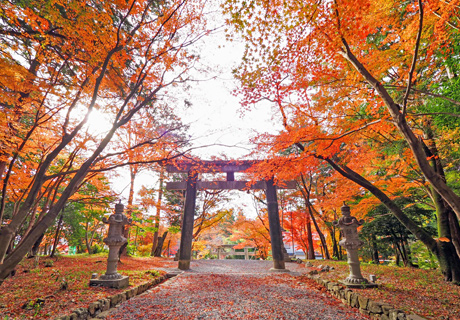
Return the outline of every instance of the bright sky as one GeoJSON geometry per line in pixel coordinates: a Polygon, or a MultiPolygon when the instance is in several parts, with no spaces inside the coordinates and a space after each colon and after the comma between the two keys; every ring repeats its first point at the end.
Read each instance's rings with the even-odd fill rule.
{"type": "MultiPolygon", "coordinates": [[[[202,159],[209,159],[213,156],[223,156],[229,159],[235,159],[245,157],[250,151],[249,139],[257,133],[266,132],[275,132],[281,129],[281,124],[271,121],[270,106],[266,104],[254,107],[252,111],[246,111],[242,116],[239,98],[234,96],[231,92],[239,85],[233,78],[231,71],[239,65],[245,46],[240,42],[226,42],[225,33],[223,29],[202,39],[196,46],[196,50],[200,53],[202,66],[210,70],[208,74],[196,74],[196,79],[202,80],[206,79],[210,80],[189,83],[190,89],[185,92],[180,92],[177,97],[178,103],[178,113],[184,123],[191,125],[189,133],[193,138],[192,146],[197,147],[192,153],[202,159]],[[183,98],[193,103],[191,107],[180,111],[184,108],[183,98]]],[[[236,206],[246,207],[247,215],[255,216],[252,197],[244,192],[233,191],[235,200],[228,204],[228,208],[236,206]]],[[[138,191],[142,185],[149,187],[156,187],[157,179],[153,173],[147,172],[138,177],[135,184],[138,191]]],[[[129,189],[129,182],[127,170],[123,170],[127,172],[114,184],[115,190],[124,194],[123,201],[126,201],[129,189]]],[[[211,23],[216,26],[224,24],[223,17],[216,14],[211,23]]]]}
{"type": "MultiPolygon", "coordinates": [[[[250,151],[249,139],[254,136],[256,132],[262,132],[280,130],[281,126],[271,121],[270,106],[262,105],[254,107],[252,111],[246,111],[243,116],[241,112],[240,99],[232,94],[239,84],[233,79],[232,70],[239,65],[244,51],[244,43],[235,41],[231,42],[225,41],[225,32],[223,28],[213,34],[202,39],[196,46],[201,58],[200,61],[203,66],[212,70],[207,74],[196,75],[197,79],[214,79],[206,81],[190,83],[191,88],[187,95],[192,107],[181,114],[183,121],[191,124],[190,132],[195,139],[193,143],[196,146],[215,144],[214,146],[196,150],[194,153],[204,159],[208,159],[212,156],[217,156],[224,154],[230,159],[235,159],[247,155],[250,151]]],[[[222,15],[214,14],[210,27],[223,25],[224,21],[222,15]]]]}

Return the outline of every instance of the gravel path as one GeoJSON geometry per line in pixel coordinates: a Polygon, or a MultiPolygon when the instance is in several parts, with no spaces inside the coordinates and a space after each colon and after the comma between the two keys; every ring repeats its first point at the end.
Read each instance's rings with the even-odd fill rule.
{"type": "Polygon", "coordinates": [[[305,268],[294,263],[288,263],[287,268],[293,273],[280,273],[268,272],[273,263],[265,261],[224,260],[201,260],[192,262],[191,266],[192,270],[183,273],[150,290],[146,293],[123,303],[111,313],[108,319],[335,319],[370,319],[359,314],[354,309],[348,308],[326,294],[299,281],[296,277],[305,268]]]}

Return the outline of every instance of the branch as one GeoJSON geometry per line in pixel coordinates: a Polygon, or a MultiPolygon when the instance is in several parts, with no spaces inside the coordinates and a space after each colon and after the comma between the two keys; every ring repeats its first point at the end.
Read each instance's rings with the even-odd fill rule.
{"type": "MultiPolygon", "coordinates": [[[[17,38],[23,37],[28,39],[30,38],[26,36],[38,35],[42,35],[42,33],[38,31],[30,30],[26,30],[28,31],[21,32],[10,30],[1,30],[0,28],[0,35],[12,36],[19,37],[17,38]]],[[[53,32],[55,31],[62,28],[54,28],[44,34],[63,39],[67,39],[67,37],[63,35],[53,32]]]]}
{"type": "Polygon", "coordinates": [[[333,142],[353,133],[360,131],[374,124],[381,122],[382,119],[378,119],[378,120],[373,121],[364,125],[360,127],[346,132],[336,137],[327,139],[328,138],[322,139],[317,139],[320,140],[332,140],[329,146],[324,149],[327,149],[332,146],[333,142]]]}
{"type": "MultiPolygon", "coordinates": [[[[95,169],[89,169],[88,172],[91,173],[100,172],[104,172],[112,170],[118,168],[131,165],[139,164],[143,164],[162,163],[166,161],[174,159],[184,155],[188,150],[173,156],[160,159],[151,160],[139,161],[130,161],[118,164],[103,168],[95,169]]],[[[59,173],[52,175],[46,176],[46,180],[49,180],[57,177],[63,175],[68,175],[77,173],[80,169],[73,169],[75,170],[71,170],[64,172],[59,173]]]]}
{"type": "Polygon", "coordinates": [[[455,117],[460,117],[460,114],[451,113],[447,112],[433,112],[431,113],[408,113],[408,115],[414,116],[418,117],[418,116],[435,115],[447,115],[455,117]]]}
{"type": "MultiPolygon", "coordinates": [[[[445,23],[451,27],[458,31],[460,31],[460,28],[459,28],[450,22],[446,20],[445,19],[445,23]]],[[[441,15],[439,13],[435,12],[432,13],[439,18],[441,18],[441,15]]]]}
{"type": "MultiPolygon", "coordinates": [[[[460,106],[460,101],[455,100],[444,96],[439,94],[434,93],[424,90],[412,88],[410,89],[415,92],[424,94],[430,96],[438,98],[443,99],[452,103],[460,106]]],[[[391,85],[385,85],[385,87],[392,88],[402,88],[401,86],[391,85]]]]}
{"type": "Polygon", "coordinates": [[[344,177],[354,182],[367,190],[371,193],[383,203],[404,226],[431,250],[434,250],[436,246],[436,241],[426,231],[421,228],[400,209],[385,193],[361,175],[345,165],[340,165],[330,158],[324,157],[320,155],[313,155],[318,159],[324,160],[335,170],[344,177]]]}
{"type": "Polygon", "coordinates": [[[420,18],[419,23],[419,27],[416,40],[416,44],[414,49],[414,53],[411,68],[409,74],[408,82],[406,92],[403,101],[402,112],[404,116],[406,113],[407,105],[407,101],[411,90],[413,74],[415,69],[417,59],[421,36],[423,24],[423,5],[421,0],[418,0],[420,10],[419,11],[419,16],[420,18]]]}

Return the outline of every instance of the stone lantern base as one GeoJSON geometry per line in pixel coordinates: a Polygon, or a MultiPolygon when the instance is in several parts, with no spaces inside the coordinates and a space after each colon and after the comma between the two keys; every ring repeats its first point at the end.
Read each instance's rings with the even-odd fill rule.
{"type": "Polygon", "coordinates": [[[370,282],[366,279],[365,278],[359,279],[351,279],[347,278],[347,279],[339,281],[338,282],[344,285],[349,288],[361,288],[365,289],[366,288],[374,288],[378,287],[378,284],[370,282]]]}
{"type": "Polygon", "coordinates": [[[103,275],[98,279],[90,279],[90,286],[100,286],[112,288],[118,288],[116,289],[123,288],[129,286],[129,276],[121,276],[120,274],[121,277],[114,279],[106,278],[105,280],[103,275]]]}
{"type": "Polygon", "coordinates": [[[284,273],[288,273],[291,271],[288,269],[283,269],[271,268],[270,267],[269,272],[277,273],[281,273],[286,272],[284,273]]]}

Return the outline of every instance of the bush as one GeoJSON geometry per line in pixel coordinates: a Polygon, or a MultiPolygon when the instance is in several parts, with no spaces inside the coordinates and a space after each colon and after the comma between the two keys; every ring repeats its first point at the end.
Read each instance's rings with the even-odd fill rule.
{"type": "Polygon", "coordinates": [[[144,273],[149,274],[152,276],[156,277],[160,276],[160,272],[156,270],[149,270],[144,273]]]}
{"type": "Polygon", "coordinates": [[[426,247],[421,241],[417,241],[412,244],[411,245],[412,261],[413,263],[418,265],[420,269],[437,269],[439,265],[439,264],[436,258],[426,247]]]}
{"type": "Polygon", "coordinates": [[[137,255],[142,256],[146,256],[144,257],[150,256],[151,251],[152,247],[152,243],[145,245],[139,245],[137,249],[137,255]]]}
{"type": "Polygon", "coordinates": [[[95,244],[91,247],[92,251],[92,254],[105,253],[109,252],[108,251],[108,250],[104,248],[104,247],[97,244],[95,244]]]}
{"type": "Polygon", "coordinates": [[[135,256],[136,251],[136,247],[132,245],[127,245],[126,250],[127,255],[133,256],[134,254],[135,256]]]}

